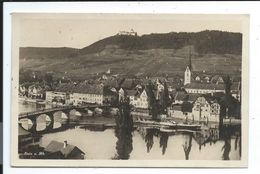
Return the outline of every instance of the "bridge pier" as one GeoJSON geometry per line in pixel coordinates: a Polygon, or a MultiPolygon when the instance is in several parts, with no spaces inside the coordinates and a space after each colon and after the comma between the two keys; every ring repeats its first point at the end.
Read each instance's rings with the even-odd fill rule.
{"type": "Polygon", "coordinates": [[[70,123],[70,111],[72,110],[64,110],[66,111],[62,111],[65,115],[66,113],[67,118],[67,122],[66,122],[65,126],[68,126],[70,123]]]}
{"type": "MultiPolygon", "coordinates": [[[[37,119],[40,115],[47,114],[51,121],[50,122],[43,131],[46,132],[53,130],[54,122],[55,121],[54,114],[60,111],[67,115],[67,121],[64,125],[63,123],[65,122],[61,121],[62,126],[69,126],[73,120],[72,115],[70,115],[70,112],[74,109],[82,114],[82,113],[86,112],[85,108],[94,112],[92,113],[95,114],[95,108],[98,107],[103,109],[107,111],[109,108],[109,106],[91,105],[87,105],[85,106],[78,107],[74,106],[69,106],[65,107],[53,108],[42,110],[32,112],[28,113],[19,114],[18,120],[25,119],[29,119],[31,120],[33,125],[32,126],[29,130],[29,131],[33,133],[37,133],[37,119]]],[[[42,132],[41,130],[40,132],[42,132]]]]}
{"type": "Polygon", "coordinates": [[[49,116],[50,120],[51,120],[49,125],[46,125],[46,127],[45,131],[49,131],[53,130],[54,122],[54,112],[50,112],[52,113],[45,114],[49,116]]]}
{"type": "Polygon", "coordinates": [[[32,126],[29,130],[30,132],[34,133],[38,130],[36,130],[37,125],[37,121],[36,121],[38,116],[30,118],[29,118],[32,122],[32,126]]]}

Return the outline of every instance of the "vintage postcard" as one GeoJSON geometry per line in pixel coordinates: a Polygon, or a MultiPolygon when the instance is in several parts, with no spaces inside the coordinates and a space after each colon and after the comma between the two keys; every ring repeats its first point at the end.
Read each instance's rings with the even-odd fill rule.
{"type": "Polygon", "coordinates": [[[248,65],[249,15],[243,14],[230,15],[225,14],[92,14],[46,13],[12,13],[12,83],[11,162],[12,166],[93,167],[247,167],[248,149],[248,65]]]}

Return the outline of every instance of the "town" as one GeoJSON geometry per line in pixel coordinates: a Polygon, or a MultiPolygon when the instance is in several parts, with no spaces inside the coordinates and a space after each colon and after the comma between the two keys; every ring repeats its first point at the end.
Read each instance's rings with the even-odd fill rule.
{"type": "Polygon", "coordinates": [[[238,121],[241,117],[241,76],[236,74],[225,74],[206,72],[202,70],[201,72],[193,71],[191,56],[189,56],[188,62],[185,70],[182,75],[177,75],[173,77],[147,77],[130,77],[126,75],[116,74],[110,68],[102,73],[96,74],[86,80],[76,81],[63,77],[54,82],[52,74],[45,74],[44,78],[39,78],[37,72],[32,72],[26,77],[32,81],[19,84],[19,94],[20,100],[45,104],[48,103],[56,107],[63,106],[83,106],[87,104],[96,104],[101,106],[106,104],[116,108],[121,100],[128,99],[132,108],[132,115],[139,120],[154,119],[165,119],[169,118],[195,122],[221,122],[225,119],[238,121]]]}
{"type": "MultiPolygon", "coordinates": [[[[19,130],[18,141],[19,159],[113,159],[130,159],[130,155],[133,150],[133,144],[138,147],[143,140],[146,147],[146,153],[150,153],[154,143],[157,138],[164,157],[169,139],[173,137],[180,138],[174,143],[183,143],[176,146],[172,144],[171,148],[174,148],[183,155],[184,159],[189,160],[192,146],[197,146],[199,152],[204,148],[211,148],[206,144],[214,144],[214,148],[218,148],[216,142],[222,142],[223,155],[214,159],[230,160],[230,150],[232,143],[238,155],[235,159],[240,159],[241,155],[241,70],[236,64],[227,71],[226,66],[231,65],[232,61],[226,59],[231,55],[226,55],[218,59],[209,55],[205,59],[212,63],[212,70],[204,66],[198,66],[198,60],[202,54],[194,52],[195,46],[187,45],[180,49],[182,53],[180,57],[182,61],[175,70],[174,65],[168,62],[172,58],[176,61],[177,57],[168,50],[159,51],[162,56],[165,52],[169,52],[167,59],[163,57],[150,60],[148,54],[156,54],[156,50],[145,53],[126,50],[134,43],[132,39],[140,39],[139,35],[133,29],[129,31],[120,31],[108,41],[99,41],[106,44],[102,48],[98,42],[96,48],[104,51],[97,51],[94,58],[88,61],[84,58],[84,66],[74,62],[64,63],[57,69],[40,70],[25,68],[19,69],[19,107],[18,126],[19,130]],[[114,144],[116,153],[101,157],[96,155],[102,155],[90,143],[103,140],[102,135],[111,136],[110,149],[114,144]],[[150,67],[143,64],[137,60],[131,64],[124,64],[128,54],[141,59],[143,55],[147,54],[144,58],[151,63],[150,67]],[[121,48],[110,43],[115,41],[120,43],[122,39],[128,39],[128,46],[124,45],[125,58],[113,53],[121,48]],[[98,57],[110,53],[112,57],[107,65],[105,57],[98,57]],[[94,61],[95,70],[86,67],[90,61],[94,61]],[[165,63],[167,67],[165,71],[161,69],[157,71],[155,67],[161,68],[165,63]],[[78,142],[78,137],[85,141],[78,142]],[[139,143],[132,141],[137,138],[139,143]],[[94,150],[95,156],[90,156],[94,150]],[[100,63],[102,67],[95,67],[100,63]],[[83,67],[83,71],[77,70],[83,67]]],[[[51,54],[49,49],[36,48],[29,51],[25,48],[22,53],[24,62],[30,56],[39,56],[41,50],[43,55],[62,58],[61,54],[66,48],[58,49],[59,54],[51,54]]],[[[80,56],[83,49],[72,49],[71,56],[80,56]]],[[[138,154],[146,154],[141,150],[138,154]]]]}

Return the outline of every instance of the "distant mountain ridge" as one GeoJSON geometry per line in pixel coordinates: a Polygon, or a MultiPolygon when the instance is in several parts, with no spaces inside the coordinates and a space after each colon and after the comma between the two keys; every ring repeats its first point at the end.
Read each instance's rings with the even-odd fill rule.
{"type": "Polygon", "coordinates": [[[118,45],[120,49],[134,50],[161,49],[179,49],[185,46],[190,45],[194,45],[195,51],[201,54],[211,53],[218,54],[241,54],[242,48],[242,34],[240,33],[225,32],[219,31],[210,31],[206,30],[201,32],[193,33],[182,32],[176,33],[178,32],[164,33],[158,33],[146,35],[139,36],[125,35],[117,35],[106,38],[96,42],[85,48],[81,49],[81,53],[85,54],[88,53],[92,53],[100,51],[105,48],[105,46],[109,44],[112,45],[118,45]]]}
{"type": "Polygon", "coordinates": [[[127,35],[116,35],[105,38],[81,49],[63,47],[59,48],[20,47],[20,69],[27,69],[43,71],[52,71],[60,75],[64,75],[65,71],[68,76],[83,76],[96,73],[103,72],[109,68],[116,73],[120,73],[133,74],[137,73],[153,75],[164,74],[172,74],[181,73],[187,64],[187,59],[190,51],[191,53],[194,66],[196,70],[237,72],[241,69],[242,33],[236,33],[217,31],[210,31],[206,30],[201,32],[193,33],[180,32],[162,33],[151,34],[139,36],[127,35]]]}

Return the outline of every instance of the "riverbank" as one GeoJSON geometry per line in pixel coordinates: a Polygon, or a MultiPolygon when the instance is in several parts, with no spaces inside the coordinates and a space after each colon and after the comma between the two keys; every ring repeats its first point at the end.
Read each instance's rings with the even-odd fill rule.
{"type": "Polygon", "coordinates": [[[42,99],[35,99],[24,97],[19,96],[18,100],[21,102],[26,102],[31,103],[42,104],[42,105],[46,104],[46,101],[42,99]]]}

